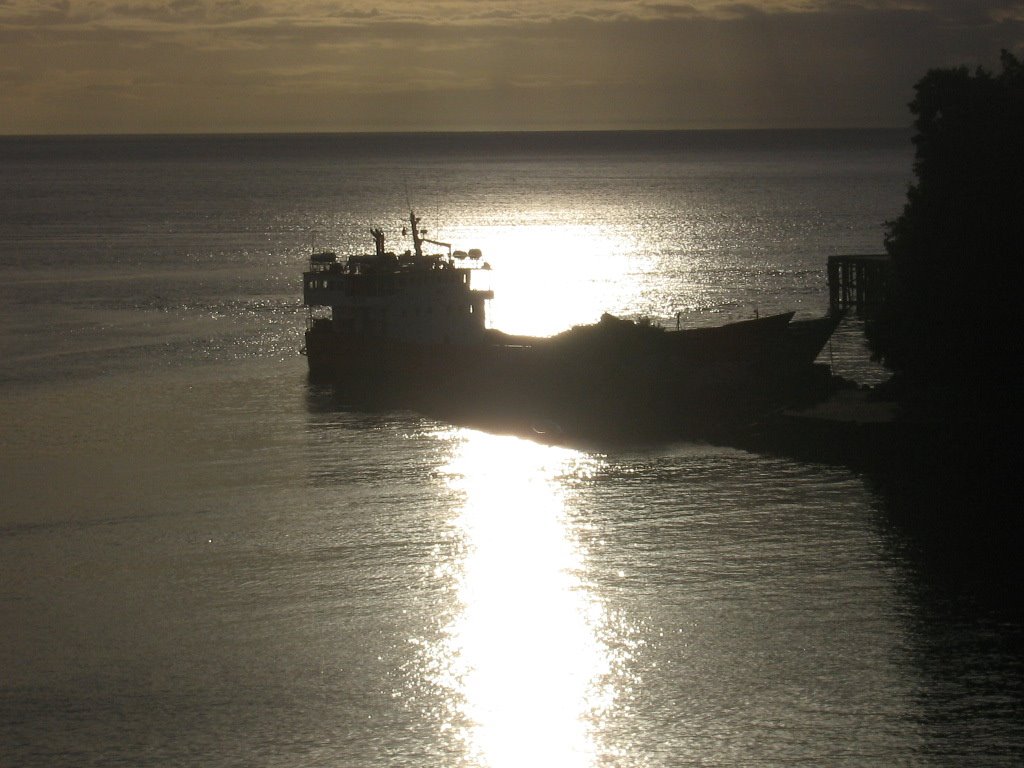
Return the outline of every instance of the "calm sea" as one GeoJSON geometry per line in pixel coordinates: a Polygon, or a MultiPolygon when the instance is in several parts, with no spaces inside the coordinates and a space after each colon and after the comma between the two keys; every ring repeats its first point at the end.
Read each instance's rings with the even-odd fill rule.
{"type": "MultiPolygon", "coordinates": [[[[908,133],[852,132],[49,138],[0,140],[0,766],[490,766],[1007,765],[1024,760],[1024,672],[1018,574],[929,524],[942,493],[895,492],[847,469],[693,443],[559,448],[398,412],[356,413],[306,381],[300,275],[311,247],[365,253],[376,225],[400,251],[403,220],[414,207],[433,238],[481,249],[492,266],[490,324],[512,332],[548,334],[611,313],[695,326],[790,309],[807,318],[825,312],[825,256],[881,251],[884,221],[898,216],[912,174],[908,133]]],[[[884,376],[867,358],[856,322],[846,322],[823,355],[839,373],[868,384],[884,376]]],[[[965,517],[985,514],[983,494],[957,500],[965,517]]]]}

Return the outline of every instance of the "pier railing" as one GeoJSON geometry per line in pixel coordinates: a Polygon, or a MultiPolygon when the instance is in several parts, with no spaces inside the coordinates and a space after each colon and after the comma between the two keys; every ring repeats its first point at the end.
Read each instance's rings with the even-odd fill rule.
{"type": "Polygon", "coordinates": [[[828,279],[830,307],[834,309],[854,308],[859,314],[868,313],[884,301],[887,293],[891,267],[890,257],[886,254],[864,254],[860,255],[836,255],[828,257],[828,279]]]}

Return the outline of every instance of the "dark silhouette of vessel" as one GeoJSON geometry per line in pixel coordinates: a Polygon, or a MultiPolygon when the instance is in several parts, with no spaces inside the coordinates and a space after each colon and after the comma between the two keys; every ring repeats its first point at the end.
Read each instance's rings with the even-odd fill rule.
{"type": "Polygon", "coordinates": [[[400,254],[386,251],[383,231],[374,228],[375,253],[339,259],[333,252],[313,253],[304,276],[304,304],[310,309],[304,349],[313,381],[331,383],[343,399],[359,407],[402,406],[450,418],[488,424],[550,436],[715,436],[740,428],[772,410],[824,396],[829,372],[813,363],[839,321],[837,315],[794,322],[792,312],[729,323],[714,327],[668,330],[647,321],[634,322],[605,314],[597,324],[578,326],[551,337],[514,336],[485,326],[485,308],[493,292],[472,287],[473,270],[489,269],[479,250],[453,251],[450,244],[426,239],[413,212],[409,213],[413,249],[400,254]],[[424,242],[446,249],[444,254],[424,254],[424,242]]]}

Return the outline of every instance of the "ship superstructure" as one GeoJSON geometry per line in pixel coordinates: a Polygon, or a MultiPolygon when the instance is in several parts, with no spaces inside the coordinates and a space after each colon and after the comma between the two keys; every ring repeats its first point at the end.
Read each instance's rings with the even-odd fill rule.
{"type": "Polygon", "coordinates": [[[338,334],[422,344],[463,345],[481,344],[484,339],[486,302],[493,297],[492,291],[472,288],[472,275],[475,270],[487,268],[478,249],[453,252],[451,244],[428,239],[413,211],[409,218],[414,249],[398,254],[385,250],[385,235],[381,229],[371,229],[376,247],[375,253],[350,256],[342,263],[333,252],[313,253],[310,258],[309,270],[304,273],[304,302],[310,311],[309,330],[324,329],[338,334]],[[447,249],[447,253],[429,254],[423,253],[424,242],[447,249]]]}

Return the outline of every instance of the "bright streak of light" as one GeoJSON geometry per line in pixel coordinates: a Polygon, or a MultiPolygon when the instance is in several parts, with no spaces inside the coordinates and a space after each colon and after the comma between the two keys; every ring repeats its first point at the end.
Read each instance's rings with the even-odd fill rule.
{"type": "Polygon", "coordinates": [[[509,437],[467,431],[446,471],[450,484],[465,494],[465,503],[454,522],[466,545],[456,587],[461,609],[447,629],[441,682],[454,693],[471,763],[481,766],[589,766],[596,760],[594,726],[614,695],[606,682],[612,665],[611,654],[598,635],[604,619],[602,605],[588,591],[581,577],[583,560],[570,532],[556,478],[578,457],[574,452],[509,437]]]}
{"type": "Polygon", "coordinates": [[[495,268],[487,277],[496,296],[489,309],[489,325],[507,332],[534,335],[552,335],[577,324],[597,321],[603,311],[637,303],[628,296],[636,289],[626,279],[638,245],[598,226],[589,224],[531,225],[487,232],[490,244],[484,258],[495,268]]]}

